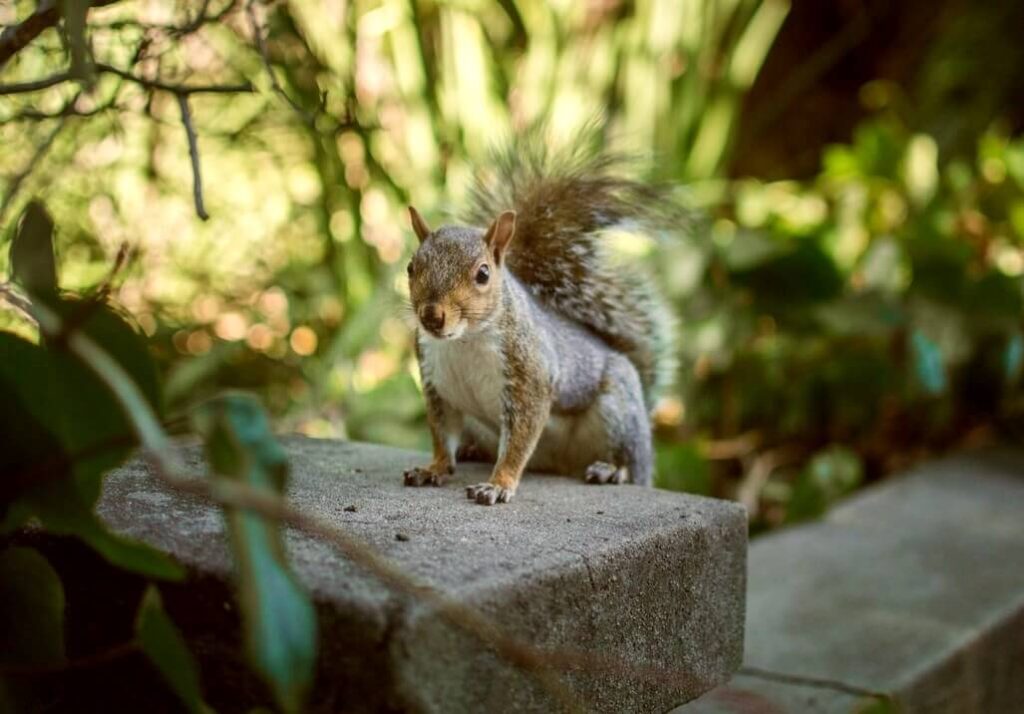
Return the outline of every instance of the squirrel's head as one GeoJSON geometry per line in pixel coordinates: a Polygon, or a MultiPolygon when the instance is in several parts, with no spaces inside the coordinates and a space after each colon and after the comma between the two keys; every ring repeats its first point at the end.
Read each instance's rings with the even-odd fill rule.
{"type": "Polygon", "coordinates": [[[516,212],[506,211],[497,218],[487,231],[459,226],[444,226],[432,232],[414,207],[409,207],[412,226],[421,243],[408,266],[410,294],[416,316],[425,333],[437,339],[455,339],[485,327],[493,317],[500,302],[503,267],[506,250],[515,231],[516,212]]]}

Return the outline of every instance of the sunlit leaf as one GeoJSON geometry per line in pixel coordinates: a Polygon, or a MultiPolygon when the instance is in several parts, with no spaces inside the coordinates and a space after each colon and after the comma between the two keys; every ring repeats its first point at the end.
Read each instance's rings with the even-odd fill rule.
{"type": "Polygon", "coordinates": [[[197,713],[209,711],[202,699],[199,670],[180,632],[163,608],[158,589],[149,585],[144,595],[137,616],[135,626],[136,637],[140,647],[190,712],[197,713]]]}
{"type": "MultiPolygon", "coordinates": [[[[231,538],[236,560],[239,593],[244,619],[246,647],[251,661],[272,687],[281,706],[290,713],[299,710],[312,678],[316,655],[316,620],[312,604],[288,567],[280,524],[254,513],[228,509],[231,538]]],[[[207,456],[216,477],[240,481],[254,489],[278,496],[284,493],[288,470],[286,454],[272,434],[265,414],[254,397],[241,394],[228,394],[205,403],[196,410],[194,418],[197,431],[203,436],[207,456]]]]}
{"type": "Polygon", "coordinates": [[[53,222],[46,210],[40,203],[33,201],[26,206],[10,246],[10,261],[13,280],[34,295],[45,296],[53,294],[58,286],[53,241],[53,222]]]}

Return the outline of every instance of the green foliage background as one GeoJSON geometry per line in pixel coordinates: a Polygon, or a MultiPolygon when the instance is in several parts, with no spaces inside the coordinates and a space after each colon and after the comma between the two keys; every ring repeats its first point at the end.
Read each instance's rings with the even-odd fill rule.
{"type": "MultiPolygon", "coordinates": [[[[146,333],[163,375],[169,415],[227,386],[260,392],[279,429],[421,447],[427,443],[403,301],[403,265],[412,247],[403,208],[413,202],[436,222],[457,208],[471,171],[506,133],[540,120],[563,136],[597,113],[608,117],[608,142],[649,157],[650,175],[683,183],[682,197],[707,217],[690,235],[628,247],[651,265],[677,305],[682,322],[680,387],[658,411],[664,485],[744,498],[770,524],[784,520],[787,502],[818,449],[840,446],[872,478],[925,451],[946,446],[1012,407],[1020,353],[1021,148],[995,108],[1014,89],[997,78],[985,82],[985,57],[950,63],[966,32],[1008,20],[1002,7],[978,10],[927,52],[916,88],[871,81],[860,92],[868,118],[846,143],[825,149],[818,176],[768,181],[728,174],[744,100],[791,9],[785,0],[642,0],[627,3],[358,1],[331,3],[216,3],[149,6],[124,1],[90,11],[87,34],[93,60],[173,84],[254,84],[257,92],[190,94],[210,221],[200,221],[193,210],[189,154],[175,96],[99,70],[92,88],[69,81],[38,92],[0,97],[3,175],[25,180],[9,182],[1,217],[9,235],[23,201],[39,195],[55,216],[62,286],[83,291],[101,281],[121,243],[133,250],[113,295],[146,333]],[[946,99],[967,73],[986,98],[987,114],[941,123],[935,112],[962,115],[946,99]],[[746,479],[757,457],[771,451],[769,475],[763,484],[746,479]],[[707,459],[739,436],[735,458],[707,459]],[[41,142],[57,130],[46,155],[32,160],[41,142]]],[[[54,73],[66,63],[61,35],[50,30],[4,67],[3,80],[11,84],[54,73]]],[[[989,55],[1013,61],[993,38],[989,55]]],[[[16,3],[7,13],[22,18],[30,4],[16,3]]],[[[4,324],[26,331],[9,315],[4,324]]]]}
{"type": "MultiPolygon", "coordinates": [[[[792,141],[786,121],[753,128],[749,115],[791,116],[802,92],[830,81],[830,69],[865,30],[841,28],[781,84],[757,90],[763,66],[787,46],[786,25],[802,5],[784,0],[629,0],[606,2],[519,0],[369,0],[142,3],[62,3],[62,19],[0,66],[0,275],[15,278],[45,308],[107,348],[169,432],[198,430],[220,476],[277,494],[287,472],[261,411],[245,396],[206,400],[230,387],[257,393],[276,429],[426,448],[428,441],[404,300],[404,264],[413,247],[404,208],[413,203],[435,224],[458,209],[472,172],[508,133],[544,121],[554,137],[569,135],[594,116],[605,116],[608,145],[644,156],[647,177],[679,183],[679,197],[699,218],[676,236],[613,238],[663,286],[678,313],[680,371],[655,416],[660,486],[742,500],[756,530],[816,516],[849,492],[933,452],[1020,435],[1024,360],[1024,140],[1021,133],[1023,54],[1012,30],[1024,14],[1014,3],[940,4],[930,44],[904,63],[916,69],[900,78],[865,76],[856,88],[857,128],[834,141],[839,118],[818,109],[807,141],[819,155],[810,173],[782,160],[761,175],[744,175],[736,166],[757,166],[757,145],[792,141]],[[197,140],[207,221],[197,215],[182,98],[197,140]],[[56,80],[30,92],[18,86],[48,77],[56,80]]],[[[33,517],[55,532],[76,534],[112,563],[156,579],[180,577],[176,565],[106,532],[91,512],[103,473],[127,455],[135,440],[91,451],[134,430],[103,382],[21,311],[0,311],[0,426],[5,437],[2,527],[9,532],[33,517]]],[[[275,523],[231,512],[250,657],[287,709],[299,708],[312,665],[315,619],[287,569],[275,523]],[[281,593],[291,615],[256,605],[268,590],[281,593]]],[[[193,711],[205,706],[184,646],[154,588],[139,603],[134,641],[193,711]]],[[[4,586],[4,616],[49,632],[63,597],[58,576],[34,550],[10,549],[0,554],[0,570],[40,583],[42,611],[18,588],[4,586]]],[[[51,637],[33,645],[28,634],[24,656],[47,667],[62,661],[64,644],[51,637]]],[[[0,6],[0,22],[10,24],[32,15],[35,4],[19,0],[0,6]]],[[[32,695],[3,684],[0,702],[32,695]]]]}

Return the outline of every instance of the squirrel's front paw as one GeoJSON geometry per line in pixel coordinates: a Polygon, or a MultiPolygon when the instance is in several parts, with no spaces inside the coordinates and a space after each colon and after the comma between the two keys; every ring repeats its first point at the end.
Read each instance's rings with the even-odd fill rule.
{"type": "Polygon", "coordinates": [[[585,475],[586,484],[622,484],[628,482],[628,473],[625,467],[620,467],[601,461],[593,462],[586,470],[585,475]]]}
{"type": "Polygon", "coordinates": [[[466,487],[466,494],[468,499],[473,500],[482,505],[493,505],[497,503],[507,503],[511,501],[514,491],[491,483],[481,483],[466,487]]]}
{"type": "Polygon", "coordinates": [[[412,486],[417,487],[426,485],[435,486],[442,486],[447,474],[438,472],[429,467],[416,467],[405,470],[403,474],[405,486],[412,486]]]}

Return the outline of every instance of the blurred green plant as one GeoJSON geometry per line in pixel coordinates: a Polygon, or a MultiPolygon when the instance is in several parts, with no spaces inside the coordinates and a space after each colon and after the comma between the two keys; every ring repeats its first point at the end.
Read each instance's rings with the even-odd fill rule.
{"type": "Polygon", "coordinates": [[[714,493],[739,493],[761,527],[818,515],[865,479],[876,478],[927,452],[994,436],[1002,429],[1019,428],[1022,412],[1021,373],[1024,344],[1024,142],[992,130],[980,138],[975,162],[941,161],[935,143],[928,135],[915,134],[890,115],[860,126],[851,144],[833,146],[825,153],[821,175],[808,182],[733,181],[716,198],[709,242],[689,248],[704,270],[676,295],[683,319],[682,348],[686,363],[677,413],[685,408],[685,425],[662,432],[669,441],[687,432],[713,442],[746,436],[744,450],[726,454],[715,470],[714,493]]]}
{"type": "MultiPolygon", "coordinates": [[[[182,580],[183,569],[160,551],[111,533],[93,512],[105,472],[122,462],[142,440],[148,449],[165,439],[159,421],[162,403],[156,370],[143,339],[107,300],[105,287],[78,297],[60,290],[53,250],[53,223],[44,207],[35,201],[27,206],[10,245],[11,283],[0,283],[0,296],[39,324],[38,342],[0,330],[0,424],[5,442],[0,464],[0,536],[8,536],[30,522],[47,532],[79,538],[113,565],[154,580],[182,580]]],[[[232,543],[240,574],[238,588],[251,663],[270,685],[283,711],[301,711],[316,655],[316,623],[312,605],[289,571],[276,519],[227,509],[234,536],[232,543]]],[[[64,589],[59,575],[38,550],[9,544],[0,551],[0,615],[7,635],[0,670],[0,701],[13,710],[35,710],[55,697],[52,680],[40,691],[33,676],[73,669],[64,648],[64,589]]],[[[210,400],[196,412],[198,431],[204,436],[215,484],[221,479],[240,480],[275,499],[283,492],[288,471],[284,452],[272,435],[262,409],[252,397],[236,393],[210,400]]],[[[210,711],[202,699],[198,668],[175,625],[163,609],[158,589],[151,583],[141,598],[132,639],[104,654],[113,658],[141,650],[190,712],[210,711]]],[[[177,485],[171,475],[164,475],[170,486],[177,485]]]]}

